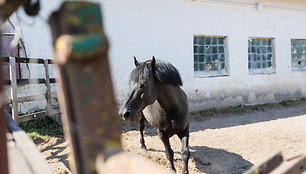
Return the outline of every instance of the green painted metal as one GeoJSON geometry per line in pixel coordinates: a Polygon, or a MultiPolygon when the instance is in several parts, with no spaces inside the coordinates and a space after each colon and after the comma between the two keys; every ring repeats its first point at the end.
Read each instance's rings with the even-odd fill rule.
{"type": "Polygon", "coordinates": [[[91,33],[93,34],[88,34],[78,35],[72,36],[71,41],[71,53],[73,54],[71,57],[79,60],[86,59],[89,57],[91,57],[95,56],[101,52],[105,51],[106,48],[107,50],[107,41],[105,37],[99,33],[91,33]]]}
{"type": "Polygon", "coordinates": [[[96,173],[95,164],[97,155],[102,154],[106,157],[121,151],[121,144],[120,139],[121,135],[120,122],[113,89],[108,57],[108,41],[103,31],[101,10],[99,4],[87,2],[70,1],[64,2],[60,9],[50,17],[50,22],[53,34],[53,38],[56,44],[56,59],[66,59],[61,64],[57,64],[60,76],[59,81],[59,97],[61,106],[63,125],[65,134],[70,142],[73,152],[73,158],[70,162],[70,166],[72,173],[87,174],[92,174],[96,173]]]}

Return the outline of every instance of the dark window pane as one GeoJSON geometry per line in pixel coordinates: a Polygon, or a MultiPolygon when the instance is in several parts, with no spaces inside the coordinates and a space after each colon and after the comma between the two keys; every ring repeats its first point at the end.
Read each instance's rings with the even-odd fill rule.
{"type": "Polygon", "coordinates": [[[218,43],[219,45],[223,45],[224,43],[223,39],[224,41],[224,38],[218,38],[218,43]]]}
{"type": "Polygon", "coordinates": [[[199,67],[200,71],[205,71],[205,64],[201,63],[200,62],[199,67]]]}
{"type": "Polygon", "coordinates": [[[213,37],[212,38],[212,44],[215,45],[217,44],[217,38],[213,37]]]}
{"type": "Polygon", "coordinates": [[[218,53],[217,48],[217,46],[212,46],[212,53],[218,53]]]}
{"type": "Polygon", "coordinates": [[[198,64],[196,62],[194,65],[194,71],[198,71],[198,64]]]}
{"type": "Polygon", "coordinates": [[[263,66],[261,66],[261,62],[257,62],[257,69],[259,69],[263,66]]]}
{"type": "Polygon", "coordinates": [[[198,55],[194,55],[194,62],[197,62],[199,58],[198,59],[199,56],[198,55]]]}
{"type": "Polygon", "coordinates": [[[204,62],[204,55],[200,55],[199,58],[199,62],[204,62]]]}
{"type": "Polygon", "coordinates": [[[205,40],[205,44],[210,45],[211,43],[211,38],[210,37],[206,37],[205,40]]]}
{"type": "Polygon", "coordinates": [[[225,54],[224,46],[225,48],[224,42],[224,38],[214,37],[194,37],[194,54],[195,52],[194,59],[194,71],[219,71],[223,69],[225,69],[225,59],[224,52],[225,54]]]}
{"type": "Polygon", "coordinates": [[[268,61],[268,67],[271,67],[272,65],[271,61],[268,61]]]}

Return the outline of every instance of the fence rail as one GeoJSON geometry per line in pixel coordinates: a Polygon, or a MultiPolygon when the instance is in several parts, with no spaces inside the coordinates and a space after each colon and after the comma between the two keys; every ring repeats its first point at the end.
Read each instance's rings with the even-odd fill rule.
{"type": "Polygon", "coordinates": [[[53,115],[60,113],[59,108],[53,108],[51,100],[58,97],[55,93],[51,94],[51,84],[56,82],[56,78],[49,78],[49,64],[54,64],[53,60],[49,59],[33,58],[11,57],[2,57],[2,62],[6,62],[9,64],[10,76],[10,80],[4,80],[4,85],[10,85],[10,99],[6,99],[5,102],[12,105],[12,114],[13,118],[17,123],[27,121],[34,119],[43,117],[53,115]],[[16,63],[44,64],[44,78],[17,79],[16,72],[16,63]],[[18,107],[18,103],[27,102],[38,100],[44,100],[45,98],[47,102],[47,106],[45,111],[41,111],[19,116],[18,107]],[[17,96],[17,92],[18,86],[25,85],[28,84],[45,84],[46,88],[46,93],[41,95],[30,96],[20,97],[17,96]]]}

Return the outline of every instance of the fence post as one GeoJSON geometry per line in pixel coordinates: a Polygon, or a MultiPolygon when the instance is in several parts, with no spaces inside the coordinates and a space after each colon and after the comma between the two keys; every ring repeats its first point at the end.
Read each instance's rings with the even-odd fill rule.
{"type": "Polygon", "coordinates": [[[65,1],[58,11],[53,13],[49,19],[51,26],[53,37],[56,44],[55,46],[57,66],[59,72],[59,90],[60,108],[62,112],[63,125],[65,134],[71,146],[73,156],[70,168],[73,174],[97,174],[96,167],[96,159],[99,154],[103,153],[104,157],[106,158],[122,150],[120,139],[121,135],[120,124],[120,120],[114,95],[108,57],[108,41],[103,31],[101,9],[99,4],[82,1],[65,1]]]}
{"type": "Polygon", "coordinates": [[[10,61],[9,65],[10,77],[11,84],[10,87],[11,98],[12,104],[12,116],[16,123],[19,123],[18,107],[17,94],[17,87],[16,70],[16,62],[15,57],[9,57],[10,61]]]}
{"type": "Polygon", "coordinates": [[[48,117],[52,109],[51,102],[52,97],[51,99],[50,81],[49,74],[48,59],[44,59],[44,63],[45,75],[45,80],[46,92],[47,108],[47,112],[46,110],[48,117]]]}

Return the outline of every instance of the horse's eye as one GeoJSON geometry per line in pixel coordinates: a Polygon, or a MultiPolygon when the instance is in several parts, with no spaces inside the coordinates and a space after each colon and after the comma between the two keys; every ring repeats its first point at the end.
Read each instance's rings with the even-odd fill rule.
{"type": "Polygon", "coordinates": [[[147,86],[144,84],[140,84],[140,88],[145,88],[147,86]]]}

